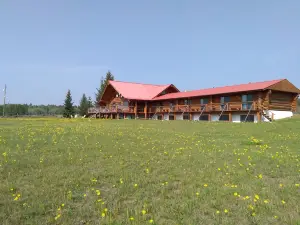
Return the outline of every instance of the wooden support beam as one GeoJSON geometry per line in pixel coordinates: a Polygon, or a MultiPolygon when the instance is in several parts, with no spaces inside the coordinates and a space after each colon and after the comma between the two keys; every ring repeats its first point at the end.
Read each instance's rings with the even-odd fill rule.
{"type": "Polygon", "coordinates": [[[232,122],[232,114],[233,113],[229,112],[229,122],[232,122]]]}
{"type": "Polygon", "coordinates": [[[266,94],[266,96],[264,100],[264,103],[265,109],[269,110],[267,109],[269,109],[270,101],[270,96],[272,92],[271,90],[268,90],[266,94]]]}
{"type": "Polygon", "coordinates": [[[145,119],[147,119],[147,117],[148,105],[146,101],[145,104],[144,109],[145,119]]]}
{"type": "Polygon", "coordinates": [[[193,116],[191,112],[189,114],[189,120],[191,121],[193,118],[193,116]]]}
{"type": "Polygon", "coordinates": [[[211,114],[209,112],[208,117],[208,121],[211,121],[211,114]]]}
{"type": "Polygon", "coordinates": [[[261,114],[258,110],[257,115],[257,121],[260,122],[261,122],[261,114]]]}
{"type": "Polygon", "coordinates": [[[137,119],[137,101],[135,101],[134,114],[135,112],[135,119],[137,119]]]}
{"type": "Polygon", "coordinates": [[[258,92],[258,98],[257,107],[260,111],[262,108],[262,92],[258,92]]]}
{"type": "Polygon", "coordinates": [[[117,113],[117,119],[119,119],[119,113],[117,113]]]}

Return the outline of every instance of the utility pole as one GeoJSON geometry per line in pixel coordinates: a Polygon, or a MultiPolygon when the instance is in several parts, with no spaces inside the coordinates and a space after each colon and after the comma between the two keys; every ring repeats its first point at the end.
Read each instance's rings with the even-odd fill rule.
{"type": "Polygon", "coordinates": [[[6,98],[6,90],[7,88],[6,83],[3,91],[4,91],[3,105],[3,118],[5,116],[5,112],[6,98]]]}

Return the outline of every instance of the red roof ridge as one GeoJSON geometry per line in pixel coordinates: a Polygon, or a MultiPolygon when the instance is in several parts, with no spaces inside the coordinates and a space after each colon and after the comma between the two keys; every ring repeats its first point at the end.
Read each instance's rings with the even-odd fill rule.
{"type": "Polygon", "coordinates": [[[154,98],[154,100],[168,99],[175,98],[185,98],[197,96],[203,96],[220,94],[225,93],[231,93],[247,91],[260,90],[264,90],[270,88],[271,86],[280,82],[288,79],[278,79],[276,80],[263,81],[255,82],[251,83],[251,82],[236,85],[224,86],[209,88],[200,89],[183,92],[172,93],[161,96],[154,98]]]}
{"type": "Polygon", "coordinates": [[[111,80],[108,82],[112,82],[110,81],[115,82],[125,83],[136,84],[146,85],[157,86],[169,86],[173,84],[151,84],[147,83],[133,82],[125,81],[115,80],[111,80]]]}
{"type": "MultiPolygon", "coordinates": [[[[281,79],[267,80],[264,81],[252,82],[238,84],[230,85],[220,86],[208,88],[197,89],[193,90],[185,91],[186,92],[192,92],[196,91],[207,90],[217,88],[232,87],[243,85],[252,84],[258,84],[268,82],[279,82],[283,80],[285,80],[285,78],[281,79]]],[[[271,86],[274,84],[269,85],[271,86]]]]}

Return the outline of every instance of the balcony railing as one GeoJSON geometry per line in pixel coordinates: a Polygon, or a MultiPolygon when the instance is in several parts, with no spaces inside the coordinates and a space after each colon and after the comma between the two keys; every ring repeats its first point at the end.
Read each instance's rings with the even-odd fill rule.
{"type": "Polygon", "coordinates": [[[89,114],[100,113],[126,113],[126,112],[130,113],[134,113],[135,111],[134,106],[113,106],[109,107],[97,107],[89,108],[88,111],[89,114]]]}
{"type": "Polygon", "coordinates": [[[257,110],[258,108],[256,102],[247,102],[243,103],[239,102],[229,102],[227,103],[217,103],[201,104],[183,105],[163,106],[151,107],[149,110],[150,113],[154,112],[155,113],[164,112],[168,113],[173,112],[202,112],[221,111],[232,111],[242,111],[242,110],[246,111],[251,109],[252,110],[257,110]]]}
{"type": "MultiPolygon", "coordinates": [[[[147,113],[172,113],[177,112],[181,113],[188,112],[200,112],[225,111],[239,111],[258,110],[259,108],[257,102],[245,102],[244,103],[238,102],[216,103],[202,104],[183,105],[161,106],[153,106],[147,108],[147,113]]],[[[111,106],[109,107],[105,107],[89,108],[88,113],[92,114],[95,113],[136,113],[134,112],[140,113],[144,113],[146,108],[138,106],[139,107],[131,106],[111,106]]]]}

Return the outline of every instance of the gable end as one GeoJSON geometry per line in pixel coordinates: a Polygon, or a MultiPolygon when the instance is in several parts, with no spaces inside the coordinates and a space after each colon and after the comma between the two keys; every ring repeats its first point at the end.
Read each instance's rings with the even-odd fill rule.
{"type": "Polygon", "coordinates": [[[268,87],[267,89],[272,90],[285,92],[296,93],[300,94],[300,90],[290,82],[286,79],[285,79],[281,81],[268,87]]]}

